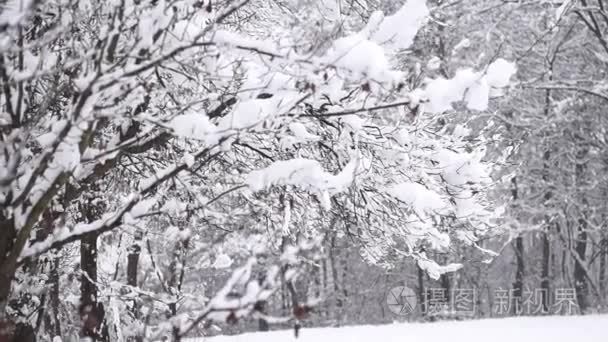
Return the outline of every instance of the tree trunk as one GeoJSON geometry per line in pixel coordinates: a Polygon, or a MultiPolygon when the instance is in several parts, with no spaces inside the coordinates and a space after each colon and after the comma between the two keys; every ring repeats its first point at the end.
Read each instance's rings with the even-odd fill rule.
{"type": "MultiPolygon", "coordinates": [[[[515,281],[513,284],[513,302],[512,309],[514,314],[518,313],[521,307],[522,302],[523,286],[524,276],[525,272],[524,253],[524,245],[522,236],[518,236],[515,240],[516,271],[515,277],[515,281]]],[[[512,198],[515,203],[518,199],[518,191],[517,178],[513,177],[511,181],[512,183],[512,198]]]]}
{"type": "Polygon", "coordinates": [[[54,336],[61,336],[61,327],[59,315],[60,303],[59,292],[60,288],[59,267],[59,257],[55,257],[53,260],[53,263],[50,274],[50,280],[52,284],[50,291],[50,299],[49,297],[51,311],[52,309],[53,317],[52,332],[54,336]]]}
{"type": "MultiPolygon", "coordinates": [[[[440,277],[440,281],[441,287],[445,290],[446,298],[445,296],[446,302],[446,303],[450,303],[451,301],[451,288],[450,273],[442,273],[440,277]]],[[[447,257],[443,260],[444,265],[445,264],[449,263],[447,262],[449,261],[447,257]]]]}
{"type": "MultiPolygon", "coordinates": [[[[549,280],[550,270],[550,260],[551,250],[550,239],[552,216],[545,215],[546,226],[541,236],[542,242],[541,286],[541,304],[543,313],[548,313],[549,308],[550,278],[549,280]]],[[[550,145],[545,147],[546,149],[543,155],[543,173],[542,177],[546,191],[544,195],[544,200],[543,204],[546,212],[553,207],[550,203],[553,197],[553,193],[550,186],[551,182],[550,176],[551,164],[550,166],[551,151],[553,147],[550,145]]],[[[552,113],[552,89],[545,89],[545,104],[544,113],[547,120],[549,120],[552,113]]],[[[553,82],[554,65],[557,57],[557,50],[548,61],[548,65],[547,82],[553,82]]],[[[546,134],[542,136],[546,139],[546,134]]]]}
{"type": "MultiPolygon", "coordinates": [[[[138,266],[139,258],[141,250],[141,245],[142,235],[140,231],[135,232],[133,244],[129,247],[128,251],[127,262],[127,284],[134,288],[138,286],[137,280],[138,272],[138,266]]],[[[135,318],[138,318],[138,308],[137,301],[135,298],[133,302],[132,312],[135,318]]]]}
{"type": "Polygon", "coordinates": [[[81,279],[81,290],[80,313],[82,321],[82,327],[81,336],[90,338],[93,341],[107,341],[107,337],[104,331],[104,320],[105,312],[102,304],[98,302],[98,297],[96,284],[97,282],[97,256],[98,252],[97,247],[98,234],[94,232],[85,235],[81,241],[80,251],[82,276],[81,279]]]}
{"type": "Polygon", "coordinates": [[[416,265],[418,273],[418,300],[420,308],[420,311],[421,317],[425,317],[426,313],[426,295],[424,285],[424,275],[425,275],[424,271],[417,263],[416,265]]]}
{"type": "Polygon", "coordinates": [[[574,271],[574,280],[578,305],[581,313],[585,313],[589,306],[588,297],[589,291],[584,267],[581,263],[585,261],[587,242],[586,221],[580,218],[575,249],[578,258],[575,262],[574,271]]]}
{"type": "MultiPolygon", "coordinates": [[[[134,240],[133,244],[129,247],[128,251],[127,260],[127,284],[133,288],[138,287],[138,265],[141,249],[142,235],[140,231],[136,231],[134,235],[134,240]]],[[[132,305],[131,311],[134,319],[138,320],[140,318],[139,311],[139,304],[137,298],[134,298],[132,305]]],[[[129,338],[129,341],[139,342],[143,341],[143,336],[138,335],[132,338],[129,338]]]]}
{"type": "Polygon", "coordinates": [[[542,234],[542,259],[541,278],[542,276],[541,285],[541,302],[543,313],[547,313],[549,309],[550,302],[549,304],[550,282],[549,276],[550,262],[550,254],[551,252],[550,247],[549,230],[548,226],[542,234]]]}
{"type": "MultiPolygon", "coordinates": [[[[187,250],[189,247],[189,238],[175,242],[175,249],[172,256],[172,260],[169,266],[171,276],[170,277],[168,285],[169,285],[168,290],[172,298],[172,302],[169,305],[169,318],[177,316],[177,304],[181,291],[185,274],[187,250]]],[[[179,326],[174,325],[172,330],[173,332],[173,341],[178,342],[182,340],[179,328],[179,326]]]]}
{"type": "MultiPolygon", "coordinates": [[[[109,341],[108,331],[107,327],[104,323],[105,315],[105,310],[102,303],[98,302],[97,279],[97,267],[98,249],[97,244],[99,236],[99,232],[90,232],[81,238],[80,248],[81,288],[81,296],[79,312],[82,322],[81,336],[90,338],[93,341],[109,341]]],[[[92,204],[93,192],[87,203],[79,207],[90,224],[101,216],[101,212],[106,208],[101,204],[92,204]]],[[[99,189],[90,189],[93,191],[99,189]]]]}
{"type": "MultiPolygon", "coordinates": [[[[345,315],[348,315],[350,309],[347,306],[349,302],[348,295],[349,297],[348,286],[349,282],[348,281],[348,248],[344,248],[342,253],[340,257],[340,261],[342,272],[341,271],[342,289],[341,294],[343,301],[343,305],[345,306],[344,311],[345,315]]],[[[344,317],[344,321],[348,322],[349,317],[344,317]]]]}
{"type": "MultiPolygon", "coordinates": [[[[322,284],[321,291],[322,289],[322,294],[321,298],[328,298],[329,294],[329,289],[328,262],[327,258],[324,258],[321,263],[322,269],[322,284]]],[[[325,300],[323,305],[322,316],[327,320],[330,316],[330,310],[331,310],[330,306],[331,304],[329,300],[325,300]]]]}
{"type": "Polygon", "coordinates": [[[12,319],[6,315],[6,308],[8,304],[11,293],[11,287],[13,279],[17,270],[17,262],[19,255],[15,255],[15,251],[14,246],[17,241],[17,232],[15,228],[13,217],[6,218],[0,210],[0,308],[0,341],[15,342],[36,342],[36,337],[34,329],[28,322],[21,322],[17,323],[12,319]]]}
{"type": "Polygon", "coordinates": [[[601,249],[599,259],[600,257],[599,272],[599,282],[600,296],[605,299],[606,297],[606,265],[608,254],[608,237],[603,237],[601,241],[601,249]]]}
{"type": "Polygon", "coordinates": [[[513,284],[513,302],[512,309],[514,314],[518,314],[520,309],[522,308],[522,300],[524,276],[525,269],[524,258],[524,251],[523,238],[520,236],[515,239],[515,244],[516,264],[517,262],[515,280],[513,284]]]}
{"type": "Polygon", "coordinates": [[[328,255],[330,263],[330,267],[333,284],[333,293],[332,295],[335,300],[335,308],[333,314],[339,326],[341,323],[341,318],[343,311],[343,300],[340,291],[338,272],[336,262],[336,237],[334,233],[330,240],[330,245],[328,255]]]}
{"type": "MultiPolygon", "coordinates": [[[[267,320],[263,318],[259,318],[261,319],[258,319],[258,331],[269,331],[269,325],[267,320]]],[[[264,299],[264,301],[259,301],[256,305],[256,309],[262,314],[267,314],[267,303],[264,299]]]]}
{"type": "Polygon", "coordinates": [[[16,259],[10,255],[16,238],[16,234],[13,217],[6,218],[0,210],[0,230],[3,234],[0,234],[0,320],[3,320],[6,312],[6,308],[10,294],[11,288],[11,284],[17,268],[16,259]]]}
{"type": "MultiPolygon", "coordinates": [[[[585,194],[580,189],[578,197],[581,199],[582,210],[579,214],[577,229],[575,249],[576,256],[573,275],[577,300],[580,312],[584,314],[587,310],[589,306],[588,296],[589,294],[589,285],[586,278],[586,272],[584,263],[586,259],[587,243],[587,216],[588,212],[587,208],[588,204],[585,194]]],[[[579,189],[587,183],[585,179],[586,163],[585,159],[587,158],[588,150],[587,146],[581,146],[576,156],[575,173],[577,189],[579,189]]],[[[576,140],[584,140],[580,136],[576,135],[576,140]]]]}

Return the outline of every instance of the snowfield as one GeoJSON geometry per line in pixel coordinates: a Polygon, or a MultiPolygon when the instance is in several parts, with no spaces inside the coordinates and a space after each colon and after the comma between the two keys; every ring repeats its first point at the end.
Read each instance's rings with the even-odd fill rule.
{"type": "Polygon", "coordinates": [[[499,319],[491,319],[464,321],[449,321],[433,323],[400,323],[389,325],[367,326],[356,326],[337,328],[310,328],[300,330],[300,338],[295,338],[292,330],[275,331],[263,333],[250,333],[232,336],[223,336],[189,339],[188,342],[287,342],[291,341],[306,342],[410,342],[543,342],[608,342],[608,315],[590,316],[523,317],[499,319]]]}

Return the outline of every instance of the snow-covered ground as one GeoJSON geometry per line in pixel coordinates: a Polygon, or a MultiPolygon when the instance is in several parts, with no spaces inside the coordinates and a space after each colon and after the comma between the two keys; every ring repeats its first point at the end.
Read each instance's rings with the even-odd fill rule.
{"type": "Polygon", "coordinates": [[[433,342],[568,342],[608,342],[608,315],[590,316],[519,317],[515,318],[475,320],[471,321],[449,321],[433,323],[402,323],[389,325],[369,326],[357,326],[338,328],[316,328],[302,329],[298,339],[294,338],[293,330],[274,331],[263,333],[250,333],[232,336],[222,336],[207,338],[191,339],[187,342],[285,342],[293,341],[304,342],[433,342]]]}

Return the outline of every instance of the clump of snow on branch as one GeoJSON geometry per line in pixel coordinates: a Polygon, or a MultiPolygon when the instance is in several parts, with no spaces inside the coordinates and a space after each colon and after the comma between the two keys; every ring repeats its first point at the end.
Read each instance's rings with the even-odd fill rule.
{"type": "Polygon", "coordinates": [[[481,111],[488,109],[489,98],[494,95],[500,94],[501,89],[509,85],[510,78],[515,74],[516,68],[514,64],[503,59],[498,59],[489,65],[486,72],[476,72],[469,68],[458,70],[453,78],[450,79],[440,78],[428,80],[424,89],[425,95],[428,99],[426,110],[432,113],[440,113],[452,109],[452,103],[464,101],[468,108],[481,111]]]}
{"type": "Polygon", "coordinates": [[[458,270],[463,267],[463,264],[453,263],[446,265],[439,265],[434,261],[429,259],[421,258],[417,262],[418,266],[425,271],[426,271],[429,276],[433,279],[437,280],[442,274],[447,273],[454,272],[458,270]]]}
{"type": "Polygon", "coordinates": [[[420,216],[426,216],[427,213],[443,208],[446,205],[440,195],[426,188],[423,184],[409,182],[407,183],[401,183],[396,185],[390,189],[390,193],[394,196],[407,204],[420,216]]]}
{"type": "Polygon", "coordinates": [[[389,61],[386,56],[383,48],[376,43],[367,39],[364,35],[358,33],[345,37],[341,38],[335,41],[331,50],[325,58],[326,63],[335,65],[351,73],[353,78],[373,79],[374,81],[387,82],[398,80],[400,73],[391,70],[389,61]]]}
{"type": "Polygon", "coordinates": [[[515,63],[504,60],[506,59],[499,58],[488,66],[485,77],[487,82],[490,87],[498,90],[501,88],[507,87],[509,84],[510,78],[516,73],[517,69],[515,63]]]}
{"type": "Polygon", "coordinates": [[[360,32],[338,39],[334,42],[331,50],[323,60],[326,63],[335,65],[346,70],[354,77],[365,78],[380,82],[388,82],[397,81],[403,74],[393,70],[385,51],[409,48],[412,43],[418,31],[425,21],[429,13],[425,0],[408,0],[395,14],[384,17],[383,13],[378,11],[373,13],[365,29],[360,32]]]}
{"type": "Polygon", "coordinates": [[[354,160],[350,162],[338,173],[334,175],[325,171],[320,163],[315,160],[300,158],[297,158],[285,161],[278,161],[263,169],[257,170],[252,172],[247,175],[246,182],[253,191],[259,191],[274,185],[294,185],[306,190],[322,193],[324,192],[335,193],[345,190],[353,182],[357,161],[354,160]]]}
{"type": "Polygon", "coordinates": [[[405,49],[411,46],[418,31],[425,22],[429,14],[429,10],[425,0],[408,0],[397,12],[392,15],[384,17],[380,22],[382,16],[382,12],[375,12],[371,17],[368,27],[372,32],[371,37],[373,41],[389,49],[405,49]]]}
{"type": "Polygon", "coordinates": [[[169,127],[173,129],[174,133],[178,136],[189,138],[192,138],[203,141],[207,141],[208,144],[212,144],[217,142],[217,126],[210,122],[208,116],[204,113],[186,113],[186,114],[175,116],[169,123],[169,127]]]}

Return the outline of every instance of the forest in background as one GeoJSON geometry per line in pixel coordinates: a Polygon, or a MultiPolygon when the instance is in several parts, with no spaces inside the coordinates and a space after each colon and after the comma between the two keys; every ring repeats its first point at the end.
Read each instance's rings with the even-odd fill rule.
{"type": "Polygon", "coordinates": [[[1,0],[0,9],[0,341],[71,341],[83,336],[95,341],[147,341],[273,329],[382,323],[398,320],[427,321],[525,315],[604,313],[608,310],[608,124],[604,107],[608,101],[608,12],[605,0],[404,0],[277,0],[116,0],[104,2],[65,0],[1,0]],[[386,304],[390,289],[404,285],[414,290],[419,306],[410,315],[395,315],[386,304]],[[461,289],[473,290],[475,310],[464,315],[445,305],[461,289]],[[574,311],[555,310],[560,293],[574,302],[574,311]],[[498,293],[509,297],[497,309],[498,293]]]}

